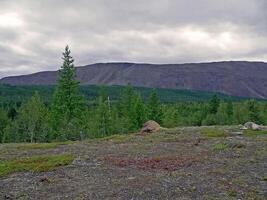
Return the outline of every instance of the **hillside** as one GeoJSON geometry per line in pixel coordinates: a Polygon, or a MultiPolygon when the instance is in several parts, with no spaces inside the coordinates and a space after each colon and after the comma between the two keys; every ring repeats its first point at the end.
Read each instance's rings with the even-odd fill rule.
{"type": "Polygon", "coordinates": [[[108,199],[113,200],[132,199],[228,199],[254,199],[261,200],[266,199],[267,192],[266,187],[267,176],[266,171],[267,150],[266,141],[266,132],[254,131],[241,131],[235,126],[230,127],[194,127],[170,129],[142,136],[136,134],[124,135],[117,135],[104,138],[77,142],[30,144],[0,144],[0,199],[108,199]]]}
{"type": "MultiPolygon", "coordinates": [[[[180,89],[184,89],[206,91],[212,91],[224,93],[230,95],[263,98],[267,98],[267,63],[257,62],[229,61],[231,62],[200,63],[196,64],[167,64],[161,65],[126,63],[102,63],[84,66],[82,67],[77,67],[77,78],[84,85],[125,85],[130,82],[133,85],[138,87],[161,88],[180,89]]],[[[49,71],[27,75],[2,78],[0,82],[13,85],[51,85],[55,84],[57,77],[57,72],[49,71]]]]}

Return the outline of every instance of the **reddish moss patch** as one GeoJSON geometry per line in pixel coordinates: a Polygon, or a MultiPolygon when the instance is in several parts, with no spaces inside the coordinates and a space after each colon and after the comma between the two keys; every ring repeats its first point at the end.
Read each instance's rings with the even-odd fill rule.
{"type": "Polygon", "coordinates": [[[128,166],[136,168],[142,170],[148,170],[153,169],[157,170],[174,171],[182,167],[190,165],[194,162],[197,161],[198,156],[179,156],[159,157],[147,157],[135,159],[131,158],[124,158],[116,156],[107,156],[104,158],[106,162],[111,163],[116,166],[119,167],[128,167],[128,166]]]}

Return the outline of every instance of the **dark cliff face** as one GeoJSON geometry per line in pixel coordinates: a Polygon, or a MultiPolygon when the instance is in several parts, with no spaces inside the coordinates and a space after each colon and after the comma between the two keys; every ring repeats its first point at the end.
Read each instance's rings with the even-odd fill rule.
{"type": "MultiPolygon", "coordinates": [[[[267,63],[259,62],[250,62],[232,61],[230,62],[200,63],[198,64],[183,64],[161,65],[145,64],[123,63],[100,63],[76,68],[77,72],[77,79],[80,80],[83,85],[125,85],[129,83],[135,86],[163,88],[170,88],[189,89],[209,91],[217,91],[232,95],[262,98],[267,98],[267,63]]],[[[39,72],[39,73],[21,76],[7,77],[0,80],[0,82],[13,85],[50,85],[56,83],[57,76],[57,72],[39,72]]]]}

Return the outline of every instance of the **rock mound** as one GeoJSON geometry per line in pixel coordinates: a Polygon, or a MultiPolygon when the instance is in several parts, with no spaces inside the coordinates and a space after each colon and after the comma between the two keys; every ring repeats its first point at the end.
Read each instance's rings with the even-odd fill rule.
{"type": "Polygon", "coordinates": [[[147,122],[143,124],[143,128],[141,129],[140,134],[151,133],[159,131],[161,127],[158,123],[152,120],[151,120],[147,121],[147,122]]]}
{"type": "Polygon", "coordinates": [[[267,126],[265,126],[259,125],[253,122],[246,122],[242,128],[242,129],[247,130],[245,129],[256,130],[267,130],[267,126]]]}

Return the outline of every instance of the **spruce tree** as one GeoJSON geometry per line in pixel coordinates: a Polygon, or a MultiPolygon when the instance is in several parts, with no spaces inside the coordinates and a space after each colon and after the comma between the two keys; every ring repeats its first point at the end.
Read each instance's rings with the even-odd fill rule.
{"type": "Polygon", "coordinates": [[[138,97],[138,95],[134,88],[130,85],[132,84],[128,84],[126,88],[124,90],[121,96],[119,103],[119,115],[122,121],[122,132],[125,133],[136,131],[139,127],[137,120],[138,116],[138,114],[136,108],[136,104],[138,97]]]}
{"type": "Polygon", "coordinates": [[[160,99],[158,95],[156,90],[154,89],[152,92],[148,101],[148,118],[151,120],[153,120],[159,123],[163,122],[162,121],[162,111],[160,99]]]}
{"type": "Polygon", "coordinates": [[[214,95],[213,95],[212,99],[210,101],[209,105],[210,109],[209,107],[210,114],[216,114],[220,105],[220,100],[216,94],[214,95]]]}
{"type": "Polygon", "coordinates": [[[109,98],[105,89],[103,88],[100,89],[100,94],[97,100],[96,119],[97,130],[96,130],[99,134],[101,136],[106,136],[111,134],[111,130],[112,126],[111,121],[112,121],[111,116],[111,109],[110,105],[109,98]]]}
{"type": "Polygon", "coordinates": [[[60,133],[59,137],[62,139],[78,139],[80,134],[79,125],[83,109],[84,109],[85,102],[84,98],[80,95],[79,90],[79,82],[75,78],[76,75],[74,65],[74,59],[70,56],[71,52],[68,46],[65,47],[65,52],[63,52],[63,64],[59,71],[58,84],[53,97],[53,103],[52,108],[54,123],[54,127],[58,133],[60,133]]]}
{"type": "Polygon", "coordinates": [[[227,104],[226,112],[228,117],[228,125],[234,124],[233,123],[233,117],[234,109],[233,102],[232,101],[228,101],[227,104]]]}
{"type": "Polygon", "coordinates": [[[260,123],[263,121],[260,118],[260,112],[258,103],[254,100],[251,100],[247,102],[248,113],[249,115],[249,120],[256,123],[260,123]]]}
{"type": "Polygon", "coordinates": [[[136,127],[139,129],[145,122],[147,120],[146,107],[140,95],[138,95],[136,99],[135,104],[136,120],[136,127]]]}

